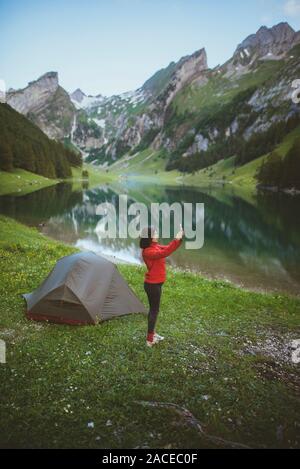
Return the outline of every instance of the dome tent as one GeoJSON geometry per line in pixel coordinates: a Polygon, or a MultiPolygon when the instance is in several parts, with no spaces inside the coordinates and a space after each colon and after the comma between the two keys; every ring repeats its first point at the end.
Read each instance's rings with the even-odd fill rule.
{"type": "Polygon", "coordinates": [[[132,313],[146,313],[145,307],[136,296],[119,272],[117,266],[108,260],[92,252],[80,252],[61,258],[54,267],[42,284],[33,292],[22,295],[27,303],[27,318],[35,320],[46,320],[51,322],[71,324],[95,324],[99,322],[132,313]]]}

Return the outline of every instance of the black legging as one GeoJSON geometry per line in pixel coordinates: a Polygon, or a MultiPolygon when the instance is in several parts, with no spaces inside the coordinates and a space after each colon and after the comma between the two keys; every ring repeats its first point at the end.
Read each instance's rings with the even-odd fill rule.
{"type": "Polygon", "coordinates": [[[148,316],[148,334],[150,333],[154,333],[155,331],[155,327],[159,311],[161,295],[161,291],[163,283],[156,284],[152,284],[145,282],[144,284],[144,288],[148,298],[150,308],[148,316]]]}

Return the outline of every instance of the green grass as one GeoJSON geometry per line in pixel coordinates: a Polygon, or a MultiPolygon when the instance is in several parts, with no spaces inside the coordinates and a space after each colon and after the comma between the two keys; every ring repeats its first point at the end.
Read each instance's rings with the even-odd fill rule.
{"type": "MultiPolygon", "coordinates": [[[[111,183],[121,179],[128,178],[138,180],[142,182],[159,182],[163,184],[181,184],[204,187],[212,184],[229,183],[249,198],[254,193],[257,182],[255,178],[256,172],[266,155],[238,168],[234,168],[234,157],[220,161],[214,165],[198,172],[194,175],[183,175],[177,171],[165,172],[166,161],[162,152],[147,149],[133,156],[125,156],[109,167],[107,171],[85,162],[82,168],[72,168],[72,177],[65,180],[73,183],[74,187],[82,188],[82,170],[86,169],[89,173],[89,187],[94,187],[100,184],[111,183]]],[[[49,179],[21,169],[15,169],[12,173],[0,171],[0,195],[9,194],[23,195],[62,181],[57,179],[49,179]]],[[[299,136],[300,128],[297,128],[285,137],[283,141],[276,149],[284,157],[299,136]]]]}
{"type": "MultiPolygon", "coordinates": [[[[199,171],[193,175],[186,175],[183,179],[185,185],[195,185],[202,186],[220,183],[230,184],[234,187],[245,191],[250,194],[255,192],[257,183],[256,174],[264,159],[268,157],[269,153],[260,157],[242,166],[236,167],[234,166],[235,157],[234,156],[225,160],[221,160],[215,164],[199,171]]],[[[300,127],[298,127],[288,134],[276,148],[276,151],[284,158],[300,134],[300,127]]]]}
{"type": "Polygon", "coordinates": [[[111,182],[117,178],[111,171],[107,172],[95,167],[95,166],[84,163],[82,168],[78,168],[72,167],[72,177],[64,180],[60,179],[51,179],[20,169],[15,169],[11,172],[0,171],[0,195],[11,194],[20,195],[24,195],[35,191],[58,183],[63,181],[72,182],[74,187],[82,188],[82,170],[88,170],[89,174],[89,187],[93,187],[100,184],[111,182]]]}
{"type": "Polygon", "coordinates": [[[276,151],[283,157],[285,157],[297,139],[299,139],[300,135],[300,126],[299,126],[287,135],[284,139],[281,144],[277,146],[276,151]]]}
{"type": "Polygon", "coordinates": [[[179,93],[175,97],[173,105],[179,115],[188,112],[206,111],[210,110],[214,112],[223,104],[229,103],[238,94],[254,86],[261,86],[269,80],[272,80],[284,63],[280,61],[269,61],[260,65],[256,71],[248,73],[234,80],[227,78],[223,75],[213,77],[203,86],[192,84],[179,93]]]}
{"type": "Polygon", "coordinates": [[[178,171],[173,171],[169,172],[165,171],[166,161],[161,151],[156,151],[149,148],[132,156],[126,155],[111,166],[112,171],[119,175],[122,178],[128,178],[148,182],[158,182],[166,184],[169,183],[176,183],[177,178],[181,176],[178,171]]]}
{"type": "MultiPolygon", "coordinates": [[[[7,365],[0,364],[0,447],[31,447],[114,448],[139,447],[198,448],[214,446],[203,438],[170,408],[146,408],[135,401],[152,401],[177,404],[190,410],[208,433],[251,446],[284,447],[296,447],[299,442],[299,411],[296,378],[297,366],[292,364],[287,350],[286,362],[281,363],[264,352],[249,354],[249,348],[270,338],[275,343],[285,343],[299,336],[300,300],[287,297],[246,292],[221,281],[210,281],[190,273],[170,271],[164,290],[158,328],[167,339],[154,349],[145,348],[146,316],[133,315],[89,327],[73,327],[31,322],[25,319],[25,303],[20,294],[34,290],[46,276],[59,258],[76,250],[45,237],[37,231],[0,216],[0,261],[1,265],[0,338],[7,342],[7,365]],[[87,425],[93,421],[93,429],[87,425]]],[[[120,270],[141,299],[146,302],[143,286],[143,268],[120,265],[120,270]]]]}
{"type": "Polygon", "coordinates": [[[55,184],[60,181],[56,179],[49,179],[39,175],[26,171],[22,169],[15,169],[11,172],[0,171],[0,195],[12,193],[11,194],[23,195],[51,185],[55,184]]]}
{"type": "Polygon", "coordinates": [[[221,160],[217,163],[209,167],[198,172],[194,175],[188,175],[184,177],[184,183],[194,185],[206,185],[220,183],[229,183],[233,186],[243,188],[247,190],[255,190],[257,183],[255,176],[258,167],[261,165],[263,157],[254,160],[242,166],[236,168],[234,164],[235,157],[232,157],[225,160],[221,160]]]}
{"type": "Polygon", "coordinates": [[[72,167],[72,178],[65,180],[72,182],[74,186],[82,187],[82,182],[87,180],[82,178],[82,171],[87,170],[89,174],[88,183],[89,181],[89,188],[94,187],[100,184],[106,183],[110,183],[116,179],[116,175],[110,170],[108,172],[91,164],[83,163],[82,168],[72,167]]]}
{"type": "MultiPolygon", "coordinates": [[[[234,156],[225,160],[221,160],[215,164],[194,174],[183,174],[175,170],[169,172],[165,171],[166,161],[163,156],[163,152],[153,150],[149,148],[132,156],[126,155],[109,167],[114,176],[122,179],[126,178],[140,181],[141,182],[158,182],[162,184],[183,184],[187,186],[191,186],[206,187],[218,184],[229,184],[232,188],[238,192],[240,196],[250,201],[252,200],[256,190],[257,181],[255,177],[258,169],[264,160],[268,155],[264,155],[242,166],[236,167],[234,163],[235,159],[234,156]]],[[[295,139],[299,137],[300,128],[296,128],[294,131],[290,132],[276,148],[281,155],[285,156],[293,144],[295,139]]]]}

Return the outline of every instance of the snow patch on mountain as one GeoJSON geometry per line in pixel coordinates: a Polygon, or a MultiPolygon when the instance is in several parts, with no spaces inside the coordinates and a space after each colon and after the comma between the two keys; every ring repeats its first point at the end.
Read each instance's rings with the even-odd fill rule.
{"type": "Polygon", "coordinates": [[[93,118],[93,121],[101,128],[105,128],[105,119],[101,119],[93,118]]]}
{"type": "Polygon", "coordinates": [[[82,97],[81,101],[79,102],[70,95],[72,101],[76,108],[79,109],[88,110],[94,107],[96,107],[102,104],[105,100],[105,98],[101,96],[96,97],[90,96],[86,96],[82,97]]]}

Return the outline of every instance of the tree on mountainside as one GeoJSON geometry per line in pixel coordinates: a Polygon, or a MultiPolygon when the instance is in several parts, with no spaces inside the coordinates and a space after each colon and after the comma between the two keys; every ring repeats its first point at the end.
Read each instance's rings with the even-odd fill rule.
{"type": "Polygon", "coordinates": [[[10,145],[4,141],[0,141],[0,166],[1,170],[6,171],[12,171],[13,169],[13,154],[10,145]]]}
{"type": "Polygon", "coordinates": [[[19,168],[21,167],[24,155],[23,148],[22,150],[22,145],[20,145],[18,139],[12,140],[10,135],[7,136],[9,137],[5,137],[5,141],[8,142],[10,142],[13,154],[13,165],[15,168],[19,168]]]}
{"type": "Polygon", "coordinates": [[[68,148],[65,148],[65,153],[66,157],[69,162],[71,166],[78,167],[82,166],[82,157],[81,153],[77,152],[74,151],[68,148]]]}
{"type": "Polygon", "coordinates": [[[81,155],[76,153],[72,149],[68,149],[62,144],[49,139],[41,130],[24,116],[15,111],[8,104],[0,104],[0,142],[5,144],[1,151],[1,169],[9,171],[15,168],[21,168],[49,178],[66,178],[71,176],[71,166],[81,166],[82,162],[81,155]]]}
{"type": "Polygon", "coordinates": [[[281,183],[283,187],[287,188],[291,188],[300,189],[300,138],[297,139],[292,147],[287,154],[284,162],[282,174],[281,179],[281,183]]]}
{"type": "Polygon", "coordinates": [[[31,172],[35,172],[36,168],[35,160],[36,160],[34,152],[32,146],[29,142],[26,142],[24,145],[24,158],[22,166],[23,168],[24,169],[31,172]]]}
{"type": "Polygon", "coordinates": [[[72,176],[70,165],[66,157],[65,156],[65,150],[64,145],[59,142],[56,143],[55,162],[56,176],[59,178],[67,178],[72,176]]]}
{"type": "Polygon", "coordinates": [[[275,150],[263,163],[257,173],[257,179],[260,184],[285,189],[300,189],[300,139],[297,139],[287,154],[285,158],[282,158],[275,150]]]}
{"type": "Polygon", "coordinates": [[[263,163],[259,169],[257,174],[257,178],[258,182],[262,184],[279,188],[281,185],[281,179],[283,164],[282,158],[278,153],[274,151],[263,163]]]}

